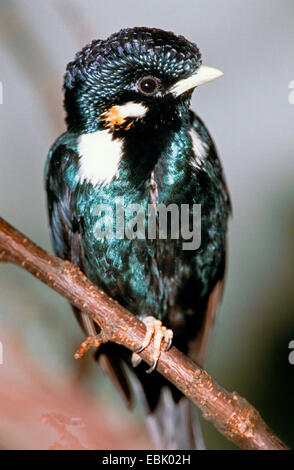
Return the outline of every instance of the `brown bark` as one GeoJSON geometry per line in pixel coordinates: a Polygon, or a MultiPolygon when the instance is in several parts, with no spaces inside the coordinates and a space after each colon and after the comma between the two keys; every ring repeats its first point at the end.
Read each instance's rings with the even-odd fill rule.
{"type": "MultiPolygon", "coordinates": [[[[26,270],[70,301],[74,305],[88,314],[101,328],[103,332],[102,341],[111,341],[120,344],[133,351],[139,348],[144,339],[145,327],[137,318],[91,283],[77,267],[68,262],[51,255],[35,244],[5,221],[0,218],[0,261],[14,263],[26,270]]],[[[256,409],[235,392],[230,393],[216,383],[210,375],[173,347],[168,352],[162,351],[158,364],[157,370],[180,390],[200,408],[204,417],[210,420],[221,433],[241,448],[253,450],[286,450],[287,446],[276,436],[266,424],[256,409]]],[[[141,358],[150,365],[153,361],[152,348],[148,347],[140,353],[141,358]]]]}

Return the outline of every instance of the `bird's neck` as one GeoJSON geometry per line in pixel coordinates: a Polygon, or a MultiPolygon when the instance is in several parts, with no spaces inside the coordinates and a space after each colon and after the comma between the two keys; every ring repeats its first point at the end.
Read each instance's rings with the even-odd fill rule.
{"type": "Polygon", "coordinates": [[[188,184],[191,168],[189,161],[191,154],[191,137],[190,132],[191,128],[189,107],[184,106],[171,116],[167,113],[160,121],[155,119],[148,125],[121,134],[115,135],[106,129],[80,135],[78,139],[79,167],[79,177],[81,181],[88,181],[94,187],[103,189],[110,185],[113,194],[118,193],[126,194],[131,193],[134,198],[144,198],[151,185],[155,182],[160,196],[167,200],[169,194],[178,191],[189,191],[188,184]]]}
{"type": "Polygon", "coordinates": [[[188,181],[191,169],[189,163],[189,159],[191,155],[192,147],[190,131],[190,116],[187,112],[186,116],[181,116],[180,125],[172,126],[167,126],[160,129],[153,128],[147,129],[143,135],[131,135],[125,138],[124,147],[124,156],[121,162],[122,178],[125,174],[127,180],[131,180],[133,187],[140,185],[143,188],[155,181],[158,189],[159,194],[167,196],[168,193],[172,193],[177,185],[185,185],[188,181]]]}

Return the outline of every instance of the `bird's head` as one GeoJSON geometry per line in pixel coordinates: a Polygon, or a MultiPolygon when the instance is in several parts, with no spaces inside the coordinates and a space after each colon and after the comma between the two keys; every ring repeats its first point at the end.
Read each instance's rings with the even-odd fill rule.
{"type": "Polygon", "coordinates": [[[129,132],[141,126],[158,126],[176,121],[181,108],[188,106],[192,91],[198,86],[221,76],[223,72],[211,67],[206,67],[201,64],[201,55],[196,45],[188,41],[184,37],[160,30],[140,27],[131,29],[124,29],[105,40],[97,40],[86,46],[67,67],[64,83],[66,118],[69,129],[76,132],[93,132],[101,128],[108,128],[114,132],[129,132]]]}

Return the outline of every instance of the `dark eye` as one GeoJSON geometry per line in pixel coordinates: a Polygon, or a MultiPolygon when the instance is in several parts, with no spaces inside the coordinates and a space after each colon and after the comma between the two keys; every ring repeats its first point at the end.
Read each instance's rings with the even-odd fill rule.
{"type": "Polygon", "coordinates": [[[147,95],[152,95],[156,93],[159,89],[160,85],[160,81],[156,78],[151,76],[141,78],[137,83],[137,86],[140,92],[147,95]]]}

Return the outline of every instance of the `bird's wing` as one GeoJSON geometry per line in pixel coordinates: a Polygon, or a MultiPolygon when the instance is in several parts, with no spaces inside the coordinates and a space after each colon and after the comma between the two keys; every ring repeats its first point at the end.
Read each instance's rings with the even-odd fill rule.
{"type": "MultiPolygon", "coordinates": [[[[222,300],[224,286],[226,259],[226,247],[224,247],[222,255],[222,261],[213,281],[209,292],[204,302],[204,312],[202,324],[195,338],[189,343],[189,354],[201,367],[203,364],[206,350],[210,334],[222,300]]],[[[224,217],[228,217],[232,212],[230,197],[224,176],[221,163],[218,156],[214,143],[207,129],[201,119],[191,111],[191,127],[206,145],[206,158],[209,164],[206,168],[211,168],[214,174],[220,197],[222,197],[224,210],[224,217]]]]}
{"type": "MultiPolygon", "coordinates": [[[[80,223],[80,219],[78,214],[72,201],[72,196],[79,183],[77,176],[79,157],[74,147],[66,142],[54,146],[49,154],[45,176],[46,182],[47,200],[52,242],[56,255],[63,259],[66,259],[77,265],[86,274],[83,262],[83,252],[81,240],[80,223]]],[[[115,346],[107,348],[107,354],[100,353],[97,358],[103,370],[109,377],[127,404],[131,406],[131,394],[129,384],[125,374],[117,358],[115,346]]],[[[91,336],[96,335],[99,330],[97,325],[85,314],[73,306],[73,310],[78,321],[87,336],[91,336]]]]}
{"type": "Polygon", "coordinates": [[[216,282],[209,295],[205,312],[203,321],[200,329],[197,333],[196,338],[189,343],[189,355],[199,366],[203,367],[205,356],[206,351],[211,331],[221,303],[223,293],[224,283],[224,277],[216,282]]]}
{"type": "MultiPolygon", "coordinates": [[[[222,196],[224,200],[226,207],[227,215],[230,215],[232,213],[232,209],[230,197],[223,170],[214,142],[208,130],[202,120],[192,111],[190,111],[190,115],[191,131],[194,131],[204,144],[205,146],[204,150],[205,158],[209,164],[206,168],[207,171],[212,171],[216,181],[218,184],[218,189],[222,196]]],[[[201,152],[201,149],[198,150],[201,152]]]]}

